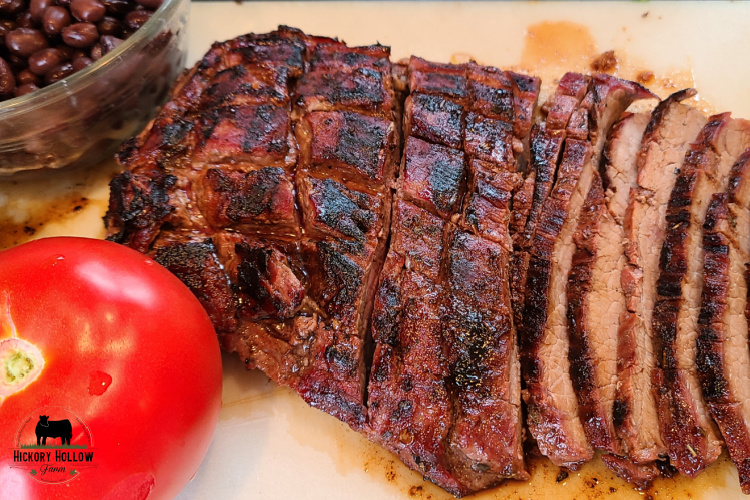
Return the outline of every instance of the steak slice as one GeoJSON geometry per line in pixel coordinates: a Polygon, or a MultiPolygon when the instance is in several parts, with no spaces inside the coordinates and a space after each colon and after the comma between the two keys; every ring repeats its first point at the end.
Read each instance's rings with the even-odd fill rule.
{"type": "Polygon", "coordinates": [[[712,416],[720,428],[731,457],[737,467],[743,492],[750,493],[750,392],[747,382],[750,377],[750,361],[748,317],[748,292],[747,269],[750,256],[750,149],[742,154],[732,168],[727,193],[714,193],[706,217],[703,239],[705,280],[703,292],[697,355],[698,370],[705,398],[712,416]]]}
{"type": "Polygon", "coordinates": [[[612,453],[622,453],[621,446],[614,427],[614,407],[617,378],[618,342],[618,329],[620,318],[625,309],[625,298],[620,282],[621,273],[625,263],[623,222],[629,191],[636,185],[637,175],[635,156],[639,148],[642,135],[648,122],[648,115],[631,115],[624,117],[613,126],[604,156],[603,178],[608,186],[606,196],[599,178],[594,181],[581,214],[574,239],[577,249],[574,255],[568,286],[568,319],[570,327],[570,350],[568,354],[571,368],[571,377],[578,399],[580,417],[590,444],[594,447],[612,453]]]}
{"type": "Polygon", "coordinates": [[[732,165],[742,152],[750,146],[750,122],[732,118],[727,114],[712,116],[687,153],[670,198],[667,210],[667,231],[660,259],[660,273],[657,285],[658,299],[654,309],[653,324],[658,347],[654,384],[659,388],[658,405],[662,437],[667,445],[672,464],[684,475],[695,476],[718,457],[722,450],[722,440],[703,399],[696,365],[698,322],[703,284],[703,263],[702,230],[711,195],[726,190],[732,165]]]}
{"type": "MultiPolygon", "coordinates": [[[[568,135],[554,188],[543,205],[533,237],[527,276],[521,352],[526,384],[525,398],[529,412],[529,427],[542,453],[558,465],[575,468],[591,458],[593,453],[584,431],[572,382],[569,360],[569,332],[567,312],[567,285],[575,249],[573,239],[578,219],[591,186],[597,176],[597,167],[608,130],[633,100],[653,96],[639,85],[604,75],[595,75],[580,108],[586,110],[583,121],[590,130],[585,141],[573,137],[581,135],[580,125],[571,128],[572,119],[568,124],[568,135]]],[[[570,99],[560,99],[558,104],[548,110],[548,124],[553,113],[553,123],[560,124],[559,115],[573,115],[578,111],[569,107],[570,99]]]]}
{"type": "Polygon", "coordinates": [[[371,438],[399,456],[405,464],[447,490],[458,495],[467,491],[460,478],[455,475],[447,457],[447,438],[453,423],[453,403],[449,393],[447,350],[442,333],[441,311],[445,299],[440,277],[440,270],[447,222],[408,202],[399,200],[394,204],[392,243],[379,282],[372,319],[372,333],[375,349],[368,390],[369,424],[371,438]]]}
{"type": "Polygon", "coordinates": [[[593,451],[588,443],[578,413],[575,393],[572,386],[567,355],[568,348],[567,325],[564,307],[561,312],[556,306],[565,302],[567,278],[574,251],[572,240],[576,221],[595,172],[591,164],[592,148],[590,143],[570,138],[566,145],[555,186],[546,202],[535,234],[528,271],[527,291],[521,334],[521,357],[524,379],[526,383],[524,394],[528,412],[528,426],[542,453],[557,465],[575,469],[593,457],[593,451]]]}
{"type": "Polygon", "coordinates": [[[637,155],[626,157],[625,161],[637,161],[638,173],[638,186],[631,194],[624,223],[627,264],[622,273],[622,286],[625,293],[627,309],[621,323],[619,334],[617,399],[615,405],[615,425],[628,457],[636,463],[647,463],[655,460],[667,451],[660,433],[655,390],[652,386],[651,377],[656,364],[652,323],[653,309],[656,299],[656,284],[659,274],[659,254],[667,229],[666,214],[668,201],[686,151],[706,122],[706,118],[696,109],[680,102],[695,95],[695,90],[688,89],[673,94],[657,105],[644,134],[637,155]]]}
{"type": "Polygon", "coordinates": [[[538,86],[536,80],[517,75],[524,90],[514,94],[515,80],[505,72],[476,65],[443,65],[412,57],[403,79],[410,83],[404,119],[405,148],[398,182],[391,234],[391,246],[380,281],[373,317],[374,361],[370,377],[369,414],[372,438],[399,455],[410,467],[457,495],[464,495],[496,484],[507,478],[527,478],[522,447],[521,379],[515,328],[512,322],[508,284],[508,264],[512,249],[509,228],[512,193],[521,178],[515,172],[524,144],[515,134],[516,95],[526,108],[520,120],[529,120],[538,86]]]}
{"type": "Polygon", "coordinates": [[[524,463],[520,372],[515,331],[513,326],[508,279],[509,248],[459,230],[453,235],[448,254],[447,299],[446,335],[450,342],[451,377],[456,399],[453,427],[449,437],[449,458],[454,469],[463,479],[469,491],[475,491],[498,483],[505,478],[525,479],[529,477],[524,463]]]}
{"type": "Polygon", "coordinates": [[[579,415],[588,440],[592,447],[612,453],[620,452],[613,422],[613,405],[615,396],[617,353],[617,327],[620,313],[624,310],[624,299],[619,282],[619,269],[624,260],[622,249],[622,236],[608,210],[600,178],[596,177],[582,209],[574,239],[576,247],[568,280],[567,296],[568,302],[567,314],[569,325],[570,347],[568,353],[572,381],[577,397],[579,415]]]}
{"type": "Polygon", "coordinates": [[[569,72],[564,75],[554,93],[541,108],[543,115],[545,112],[548,120],[534,125],[530,128],[529,143],[529,171],[522,187],[514,197],[511,227],[513,231],[514,251],[511,261],[511,290],[515,324],[523,325],[523,315],[526,293],[527,276],[532,242],[543,206],[553,186],[557,169],[564,143],[566,126],[574,110],[584,98],[589,82],[589,77],[569,72]]]}

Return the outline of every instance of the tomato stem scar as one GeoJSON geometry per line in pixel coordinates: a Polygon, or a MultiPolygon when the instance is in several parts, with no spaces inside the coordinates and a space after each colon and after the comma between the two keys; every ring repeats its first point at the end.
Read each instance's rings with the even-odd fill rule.
{"type": "Polygon", "coordinates": [[[10,296],[5,292],[5,305],[4,312],[0,318],[5,335],[10,334],[10,338],[0,339],[0,405],[4,398],[22,390],[39,377],[44,366],[44,359],[40,350],[32,343],[18,337],[16,328],[11,315],[10,296]]]}

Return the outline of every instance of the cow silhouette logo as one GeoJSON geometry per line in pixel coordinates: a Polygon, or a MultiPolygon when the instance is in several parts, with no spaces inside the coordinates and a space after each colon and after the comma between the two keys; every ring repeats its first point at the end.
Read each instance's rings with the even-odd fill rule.
{"type": "Polygon", "coordinates": [[[96,457],[97,453],[91,431],[81,418],[67,408],[59,407],[43,407],[26,416],[23,420],[13,443],[13,459],[9,467],[22,470],[35,480],[45,483],[59,484],[70,481],[85,473],[97,468],[96,457]]]}
{"type": "Polygon", "coordinates": [[[72,427],[70,421],[67,419],[55,421],[49,421],[49,416],[40,415],[35,431],[37,439],[37,445],[41,444],[46,445],[47,438],[60,438],[63,445],[65,444],[70,445],[70,441],[72,436],[72,427]]]}

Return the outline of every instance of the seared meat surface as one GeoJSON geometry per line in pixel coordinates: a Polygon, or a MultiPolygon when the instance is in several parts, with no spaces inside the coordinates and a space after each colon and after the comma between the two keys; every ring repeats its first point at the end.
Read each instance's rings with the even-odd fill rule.
{"type": "Polygon", "coordinates": [[[334,40],[309,36],[288,27],[266,35],[249,35],[214,45],[209,53],[175,85],[171,99],[148,129],[125,147],[119,158],[129,169],[113,182],[112,204],[107,219],[112,239],[149,252],[189,284],[213,318],[224,349],[237,352],[249,368],[259,367],[277,381],[292,387],[310,403],[359,428],[365,424],[366,339],[374,289],[384,255],[390,224],[391,192],[398,152],[389,52],[385,47],[350,48],[334,40]]]}
{"type": "MultiPolygon", "coordinates": [[[[585,370],[585,363],[592,362],[573,352],[574,366],[570,362],[570,326],[586,328],[586,315],[577,314],[567,315],[570,292],[587,293],[586,284],[568,291],[568,283],[575,251],[574,238],[579,219],[591,186],[600,183],[598,166],[608,130],[634,99],[650,97],[650,93],[639,85],[604,75],[595,75],[586,86],[586,95],[579,101],[580,89],[571,97],[570,82],[586,81],[580,76],[562,79],[555,97],[547,112],[547,123],[566,130],[565,144],[553,187],[542,206],[537,226],[533,231],[526,282],[521,343],[529,427],[542,453],[558,465],[575,468],[593,457],[592,438],[598,433],[596,420],[584,412],[588,430],[587,434],[577,400],[573,379],[582,382],[582,377],[595,379],[578,385],[582,401],[588,400],[586,384],[604,385],[595,370],[585,370]]],[[[597,341],[583,330],[578,329],[579,339],[583,334],[587,343],[597,341]]],[[[573,276],[574,284],[580,284],[585,278],[573,276]]],[[[573,296],[574,305],[587,297],[573,296]]],[[[597,358],[593,352],[587,352],[584,356],[597,358]]],[[[595,441],[597,446],[603,447],[599,436],[595,441]]],[[[592,196],[590,202],[596,204],[597,196],[592,196]]],[[[583,85],[576,82],[576,90],[583,85]]]]}
{"type": "Polygon", "coordinates": [[[622,273],[621,283],[625,294],[627,310],[620,324],[618,352],[618,379],[615,409],[615,424],[628,456],[636,463],[650,462],[666,454],[666,446],[661,436],[656,399],[656,387],[652,386],[652,374],[656,366],[655,343],[652,321],[657,292],[656,286],[659,275],[659,255],[667,229],[666,211],[668,201],[687,149],[706,122],[706,118],[696,109],[681,102],[695,95],[695,90],[688,89],[676,93],[659,103],[653,112],[634,157],[638,170],[637,186],[631,193],[624,224],[627,264],[622,273]]]}
{"type": "Polygon", "coordinates": [[[200,300],[214,324],[222,347],[304,398],[397,455],[409,468],[459,497],[514,479],[528,480],[523,444],[533,446],[559,466],[576,470],[599,450],[608,467],[640,488],[649,488],[667,458],[683,475],[697,475],[719,455],[725,440],[745,491],[750,491],[749,299],[750,123],[721,115],[709,118],[682,102],[696,93],[688,88],[659,103],[651,114],[625,112],[633,100],[655,97],[640,85],[606,75],[565,74],[539,109],[540,79],[470,62],[462,64],[434,63],[415,56],[392,64],[388,46],[349,47],[340,41],[281,26],[277,31],[219,42],[174,85],[170,100],[140,135],[124,144],[117,158],[125,170],[112,181],[109,211],[105,218],[109,238],[148,254],[182,280],[200,300]]]}
{"type": "Polygon", "coordinates": [[[512,77],[501,71],[476,65],[442,65],[412,57],[407,68],[408,91],[404,120],[405,142],[396,195],[390,247],[376,299],[372,323],[375,348],[368,403],[373,438],[399,455],[408,465],[458,496],[496,484],[504,479],[529,477],[524,464],[518,350],[511,310],[508,277],[512,246],[509,233],[511,196],[519,180],[516,161],[523,153],[523,140],[514,136],[515,106],[512,77]],[[429,412],[417,406],[429,400],[429,412]]]}
{"type": "Polygon", "coordinates": [[[655,376],[658,393],[658,407],[663,439],[667,445],[671,462],[683,475],[694,476],[717,459],[723,448],[721,437],[703,399],[696,362],[697,351],[698,323],[704,279],[703,247],[701,234],[712,194],[726,191],[732,166],[736,160],[750,145],[750,122],[730,118],[729,113],[712,116],[688,150],[671,194],[667,210],[667,231],[660,258],[660,273],[657,285],[658,299],[654,308],[653,323],[657,344],[657,368],[655,376]]]}
{"type": "Polygon", "coordinates": [[[703,291],[701,312],[699,317],[700,333],[698,338],[697,363],[704,396],[712,416],[718,425],[732,459],[737,467],[743,492],[750,493],[750,395],[747,382],[750,377],[750,352],[748,348],[748,299],[747,264],[750,258],[750,150],[746,150],[732,167],[726,193],[713,194],[706,217],[703,238],[705,281],[703,291]]]}

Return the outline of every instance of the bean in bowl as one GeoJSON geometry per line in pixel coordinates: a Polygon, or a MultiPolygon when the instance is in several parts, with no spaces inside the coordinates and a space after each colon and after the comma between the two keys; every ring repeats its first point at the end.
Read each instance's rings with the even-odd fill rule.
{"type": "Polygon", "coordinates": [[[41,173],[50,169],[84,167],[112,157],[122,142],[141,131],[167,97],[172,83],[184,69],[187,46],[186,32],[191,0],[0,0],[0,176],[29,171],[41,173]]]}
{"type": "Polygon", "coordinates": [[[116,48],[142,26],[161,5],[163,0],[0,0],[0,101],[23,95],[56,82],[88,66],[116,48]]]}

